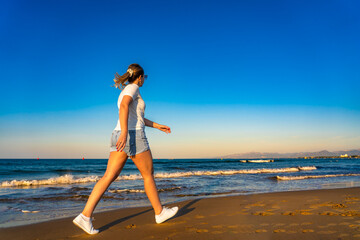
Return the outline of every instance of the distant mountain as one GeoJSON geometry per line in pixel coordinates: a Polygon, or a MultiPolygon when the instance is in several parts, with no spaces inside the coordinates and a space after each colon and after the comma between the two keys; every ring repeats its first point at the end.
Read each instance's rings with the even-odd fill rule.
{"type": "Polygon", "coordinates": [[[360,149],[356,149],[358,150],[338,151],[330,152],[326,150],[321,151],[317,152],[308,152],[286,153],[273,153],[263,152],[265,153],[259,152],[251,152],[239,154],[234,154],[217,157],[218,158],[251,158],[249,159],[258,158],[290,158],[305,157],[318,156],[325,157],[338,156],[346,154],[350,156],[355,155],[360,155],[360,149]]]}

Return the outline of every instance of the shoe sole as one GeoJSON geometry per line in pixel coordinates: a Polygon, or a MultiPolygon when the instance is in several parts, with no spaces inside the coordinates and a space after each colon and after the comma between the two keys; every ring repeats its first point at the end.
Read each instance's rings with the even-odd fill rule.
{"type": "Polygon", "coordinates": [[[94,235],[98,233],[90,233],[77,222],[76,222],[74,218],[73,223],[84,231],[88,234],[90,235],[94,235]]]}
{"type": "Polygon", "coordinates": [[[179,209],[177,209],[177,210],[173,215],[161,222],[157,222],[155,223],[160,224],[168,220],[176,215],[179,209]]]}

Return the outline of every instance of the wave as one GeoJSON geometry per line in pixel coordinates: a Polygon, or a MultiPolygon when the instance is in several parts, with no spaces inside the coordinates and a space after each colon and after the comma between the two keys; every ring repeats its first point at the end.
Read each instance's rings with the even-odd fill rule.
{"type": "MultiPolygon", "coordinates": [[[[141,189],[114,189],[112,190],[108,190],[108,192],[115,193],[145,193],[145,190],[141,189]]],[[[182,188],[180,187],[170,187],[172,188],[168,188],[158,189],[158,192],[163,192],[179,190],[182,188]]]]}
{"type": "Polygon", "coordinates": [[[6,181],[2,182],[0,186],[3,187],[15,187],[34,186],[49,185],[68,184],[85,183],[98,181],[100,178],[97,176],[92,176],[80,178],[75,179],[73,175],[66,174],[66,175],[58,177],[46,179],[38,180],[18,180],[6,181]]]}
{"type": "Polygon", "coordinates": [[[36,211],[22,209],[14,207],[8,207],[8,209],[16,211],[19,211],[25,213],[37,213],[41,211],[35,210],[36,211]]]}
{"type": "MultiPolygon", "coordinates": [[[[267,168],[259,169],[254,169],[232,170],[204,171],[189,171],[185,172],[163,173],[158,173],[153,176],[156,178],[177,178],[195,176],[209,176],[224,175],[247,174],[277,173],[289,172],[308,171],[318,169],[314,166],[306,166],[302,167],[276,168],[270,169],[272,168],[266,169],[267,168]]],[[[75,178],[71,175],[67,174],[66,175],[54,178],[39,180],[19,180],[5,181],[0,184],[0,187],[25,187],[34,186],[51,185],[72,184],[87,183],[92,182],[96,182],[102,177],[96,176],[91,176],[80,178],[75,178]]],[[[139,174],[132,174],[130,175],[124,175],[120,176],[115,180],[139,180],[143,177],[139,174]]]]}
{"type": "Polygon", "coordinates": [[[270,159],[266,159],[262,160],[240,160],[240,162],[246,163],[244,162],[255,163],[263,163],[270,162],[274,162],[274,160],[270,159]]]}
{"type": "Polygon", "coordinates": [[[325,178],[335,177],[352,176],[360,176],[360,174],[328,174],[326,175],[314,175],[296,176],[277,176],[276,179],[279,180],[285,181],[292,180],[299,180],[308,179],[325,178]]]}

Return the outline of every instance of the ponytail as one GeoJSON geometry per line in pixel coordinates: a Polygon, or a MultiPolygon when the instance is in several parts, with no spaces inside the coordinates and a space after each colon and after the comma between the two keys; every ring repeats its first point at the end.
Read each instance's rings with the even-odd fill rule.
{"type": "Polygon", "coordinates": [[[131,83],[136,80],[139,76],[144,75],[144,71],[142,67],[138,64],[132,64],[128,66],[127,72],[120,76],[116,71],[114,81],[115,82],[114,87],[121,89],[123,89],[127,84],[131,83]]]}

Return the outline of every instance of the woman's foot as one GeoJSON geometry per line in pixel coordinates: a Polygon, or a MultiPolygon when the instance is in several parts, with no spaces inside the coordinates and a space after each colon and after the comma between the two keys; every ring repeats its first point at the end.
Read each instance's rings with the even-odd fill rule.
{"type": "Polygon", "coordinates": [[[93,228],[92,221],[92,220],[93,219],[85,217],[82,213],[78,215],[73,221],[74,224],[83,230],[87,233],[92,235],[95,234],[96,234],[100,231],[98,230],[93,228]]]}
{"type": "Polygon", "coordinates": [[[172,217],[177,213],[178,209],[178,207],[166,208],[168,207],[163,206],[163,210],[162,211],[159,215],[155,215],[155,219],[157,224],[163,223],[164,222],[172,217]]]}

